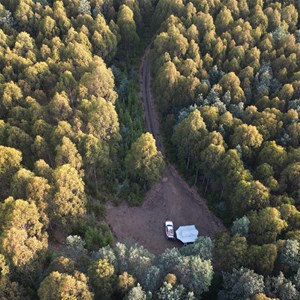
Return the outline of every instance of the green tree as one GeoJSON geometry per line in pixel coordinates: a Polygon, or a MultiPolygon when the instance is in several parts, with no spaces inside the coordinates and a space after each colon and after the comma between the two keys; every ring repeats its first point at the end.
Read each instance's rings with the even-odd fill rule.
{"type": "Polygon", "coordinates": [[[286,161],[287,157],[287,154],[285,148],[279,145],[277,145],[275,141],[271,141],[269,142],[265,142],[262,149],[259,154],[258,158],[259,162],[263,163],[267,163],[273,167],[276,171],[281,170],[284,165],[286,161]]]}
{"type": "Polygon", "coordinates": [[[274,172],[273,167],[266,163],[263,163],[257,167],[255,171],[258,179],[267,187],[272,191],[277,191],[279,186],[278,181],[272,176],[274,176],[274,172]]]}
{"type": "Polygon", "coordinates": [[[162,270],[158,267],[154,265],[151,265],[145,272],[143,278],[142,285],[147,292],[153,292],[158,289],[159,286],[161,282],[163,276],[162,275],[162,270]]]}
{"type": "Polygon", "coordinates": [[[38,294],[41,300],[54,300],[59,299],[63,300],[72,299],[85,300],[89,300],[93,299],[93,294],[89,290],[87,277],[82,273],[76,271],[73,276],[63,273],[53,272],[45,278],[42,282],[38,291],[38,294]]]}
{"type": "Polygon", "coordinates": [[[95,287],[96,291],[96,296],[100,297],[109,298],[113,291],[113,287],[116,279],[115,276],[115,270],[113,266],[105,259],[99,259],[92,264],[89,269],[89,275],[92,282],[95,287]]]}
{"type": "Polygon", "coordinates": [[[176,300],[184,299],[185,289],[182,285],[175,286],[165,281],[159,290],[157,295],[159,300],[165,300],[169,299],[176,300]]]}
{"type": "Polygon", "coordinates": [[[75,268],[75,262],[72,260],[66,257],[62,256],[59,256],[52,260],[47,271],[49,272],[49,274],[55,271],[59,272],[60,273],[66,273],[70,275],[74,274],[75,268]]]}
{"type": "Polygon", "coordinates": [[[206,33],[213,32],[215,29],[213,18],[209,13],[203,13],[201,10],[201,12],[197,14],[197,15],[194,19],[194,24],[196,25],[201,36],[202,37],[204,37],[206,33]]]}
{"type": "Polygon", "coordinates": [[[98,138],[91,134],[88,134],[83,136],[80,143],[81,145],[81,152],[83,155],[85,174],[88,178],[93,178],[95,185],[96,189],[98,189],[98,185],[99,175],[105,175],[105,171],[108,171],[113,164],[112,160],[110,156],[110,152],[109,145],[98,138]]]}
{"type": "Polygon", "coordinates": [[[45,16],[40,22],[39,27],[40,31],[42,32],[44,37],[48,39],[49,39],[58,34],[59,32],[58,28],[57,28],[55,20],[49,16],[45,16]]]}
{"type": "MultiPolygon", "coordinates": [[[[115,252],[114,254],[114,249],[110,248],[112,247],[108,245],[108,246],[100,248],[97,254],[97,258],[104,259],[105,259],[112,265],[113,265],[116,270],[117,270],[117,258],[115,252]]],[[[118,242],[116,246],[115,249],[118,245],[118,242]]]]}
{"type": "Polygon", "coordinates": [[[56,166],[61,166],[65,164],[68,164],[74,168],[75,168],[79,173],[82,166],[82,158],[80,154],[79,154],[75,144],[67,137],[63,137],[61,145],[57,146],[56,149],[56,156],[55,158],[56,166]]]}
{"type": "Polygon", "coordinates": [[[268,19],[266,15],[264,13],[261,6],[257,5],[253,8],[252,17],[250,18],[250,22],[253,28],[255,28],[259,27],[261,32],[264,34],[268,26],[268,19]]]}
{"type": "Polygon", "coordinates": [[[131,9],[126,5],[123,4],[119,9],[117,20],[117,24],[120,28],[120,32],[123,44],[126,50],[129,50],[131,46],[132,47],[136,46],[139,40],[139,38],[136,32],[136,25],[133,17],[133,13],[131,9]]]}
{"type": "Polygon", "coordinates": [[[114,89],[114,77],[111,69],[106,66],[102,58],[95,56],[92,61],[89,65],[88,70],[85,72],[80,81],[80,85],[81,92],[80,90],[81,97],[90,99],[94,96],[99,99],[100,98],[104,98],[105,100],[114,104],[117,98],[117,94],[114,89]]]}
{"type": "Polygon", "coordinates": [[[50,182],[54,181],[53,180],[53,170],[45,161],[41,159],[41,160],[36,161],[34,165],[34,170],[37,175],[45,178],[50,182]]]}
{"type": "Polygon", "coordinates": [[[3,197],[8,196],[9,192],[9,188],[11,181],[12,177],[16,171],[20,168],[20,164],[22,160],[22,156],[21,152],[13,148],[1,146],[0,144],[0,172],[1,190],[0,195],[3,197]]]}
{"type": "Polygon", "coordinates": [[[213,274],[213,268],[210,260],[203,260],[198,256],[190,256],[188,257],[183,257],[179,260],[179,264],[175,268],[179,278],[182,283],[189,291],[194,291],[195,295],[200,296],[204,292],[208,291],[212,280],[213,274]]]}
{"type": "Polygon", "coordinates": [[[274,264],[277,257],[277,247],[273,244],[266,244],[261,246],[253,245],[249,247],[247,255],[248,259],[247,265],[257,273],[266,275],[267,274],[271,274],[274,268],[274,264]]]}
{"type": "Polygon", "coordinates": [[[198,141],[193,153],[192,160],[195,162],[197,170],[196,169],[195,183],[197,183],[197,172],[199,168],[207,181],[205,192],[206,192],[209,183],[211,179],[214,180],[219,180],[215,175],[219,168],[220,163],[224,153],[225,153],[225,144],[222,136],[219,132],[213,131],[198,141]]]}
{"type": "Polygon", "coordinates": [[[126,259],[128,271],[139,281],[141,281],[143,276],[145,272],[153,263],[154,256],[145,248],[144,247],[137,244],[133,244],[133,245],[127,247],[127,259],[126,259]]]}
{"type": "Polygon", "coordinates": [[[240,218],[235,220],[232,225],[231,230],[231,232],[233,235],[238,234],[241,236],[243,236],[247,237],[248,235],[249,230],[249,226],[250,222],[248,217],[246,216],[244,216],[240,218]]]}
{"type": "Polygon", "coordinates": [[[229,9],[225,6],[224,6],[219,13],[216,18],[215,24],[216,24],[217,33],[220,34],[223,32],[228,30],[229,29],[229,25],[233,22],[233,18],[230,9],[229,9]]]}
{"type": "Polygon", "coordinates": [[[16,198],[26,198],[26,191],[27,185],[30,179],[34,178],[34,174],[30,171],[24,168],[21,168],[14,176],[11,185],[12,189],[12,196],[16,198]]]}
{"type": "Polygon", "coordinates": [[[8,299],[19,300],[26,299],[24,300],[29,300],[28,294],[26,293],[25,289],[21,285],[16,282],[12,282],[10,279],[10,269],[4,255],[0,254],[0,299],[2,300],[8,299]]]}
{"type": "Polygon", "coordinates": [[[68,120],[72,113],[72,109],[70,105],[70,101],[66,93],[62,92],[64,93],[56,93],[52,100],[49,102],[48,107],[50,111],[51,116],[56,122],[64,120],[68,120]]]}
{"type": "Polygon", "coordinates": [[[294,271],[298,270],[300,266],[300,243],[296,240],[286,240],[284,246],[280,255],[280,262],[286,265],[292,269],[294,271]]]}
{"type": "Polygon", "coordinates": [[[201,236],[193,244],[184,246],[180,249],[180,253],[184,256],[199,256],[201,259],[206,260],[212,260],[213,256],[214,245],[214,241],[209,237],[201,236]]]}
{"type": "Polygon", "coordinates": [[[223,233],[218,235],[215,241],[215,252],[216,258],[221,265],[223,270],[229,271],[233,268],[238,268],[245,265],[246,255],[248,247],[247,243],[247,239],[238,235],[234,235],[232,238],[228,233],[223,233]]]}
{"type": "Polygon", "coordinates": [[[86,115],[85,115],[87,127],[87,133],[91,134],[103,141],[109,141],[113,144],[120,139],[119,131],[119,127],[118,116],[113,105],[110,102],[106,101],[102,98],[93,98],[92,101],[84,101],[83,105],[82,110],[86,115]]]}
{"type": "Polygon", "coordinates": [[[247,157],[251,156],[253,148],[254,149],[256,149],[260,147],[263,141],[263,138],[255,126],[244,124],[242,124],[237,127],[234,131],[233,135],[232,136],[232,144],[235,148],[238,145],[240,145],[242,150],[242,154],[246,156],[247,157]]]}
{"type": "Polygon", "coordinates": [[[201,139],[206,133],[206,126],[199,110],[195,110],[189,114],[189,116],[179,123],[174,132],[172,139],[173,143],[177,146],[178,152],[178,157],[186,162],[186,167],[189,168],[189,166],[193,149],[196,145],[197,141],[201,139]]]}
{"type": "Polygon", "coordinates": [[[90,1],[84,0],[80,0],[79,2],[78,13],[81,14],[86,14],[90,15],[91,13],[91,8],[90,1]]]}
{"type": "Polygon", "coordinates": [[[177,15],[181,16],[183,13],[185,8],[182,0],[176,0],[171,2],[167,0],[162,0],[157,3],[157,4],[153,18],[153,23],[154,27],[158,27],[159,25],[160,24],[170,16],[173,15],[177,15]]]}
{"type": "Polygon", "coordinates": [[[269,206],[269,201],[270,195],[269,191],[263,184],[258,181],[249,181],[241,180],[235,189],[235,192],[233,196],[230,200],[230,207],[233,215],[238,217],[253,209],[255,210],[263,208],[269,206]]]}
{"type": "Polygon", "coordinates": [[[139,283],[137,286],[131,289],[126,298],[126,300],[145,300],[147,299],[146,294],[143,290],[139,283]]]}
{"type": "Polygon", "coordinates": [[[38,134],[35,138],[33,143],[31,149],[34,154],[36,158],[43,159],[49,159],[50,155],[49,156],[50,152],[49,146],[45,139],[39,135],[38,134]]]}
{"type": "Polygon", "coordinates": [[[55,1],[53,4],[53,15],[60,30],[60,31],[62,34],[66,34],[68,30],[69,30],[71,26],[71,22],[67,15],[67,12],[65,7],[64,6],[66,2],[59,1],[55,1]]]}
{"type": "Polygon", "coordinates": [[[154,50],[155,48],[156,55],[161,55],[165,53],[165,52],[169,53],[171,57],[181,57],[185,55],[188,49],[189,45],[188,41],[185,37],[175,25],[169,27],[167,32],[163,32],[158,35],[154,41],[154,50]]]}
{"type": "Polygon", "coordinates": [[[223,282],[224,290],[220,290],[219,297],[221,299],[231,299],[233,300],[246,299],[259,293],[263,292],[264,288],[264,283],[263,276],[257,274],[253,271],[246,268],[241,267],[240,269],[233,269],[233,273],[223,273],[223,282]]]}
{"type": "Polygon", "coordinates": [[[133,287],[135,283],[135,281],[134,277],[126,272],[124,272],[118,276],[118,286],[122,293],[125,293],[133,287]]]}
{"type": "Polygon", "coordinates": [[[21,100],[23,96],[22,92],[19,86],[13,82],[11,81],[2,86],[2,95],[1,102],[3,106],[7,109],[9,109],[18,104],[21,100]]]}
{"type": "Polygon", "coordinates": [[[261,245],[274,242],[283,229],[287,227],[286,221],[282,220],[280,213],[276,208],[271,207],[267,207],[257,212],[256,211],[252,212],[249,216],[250,223],[249,234],[249,239],[256,244],[261,245]]]}
{"type": "MultiPolygon", "coordinates": [[[[242,180],[247,181],[251,180],[252,177],[249,171],[245,169],[243,162],[238,152],[234,149],[230,149],[225,153],[223,158],[220,164],[220,170],[222,181],[223,190],[228,199],[234,195],[235,189],[230,188],[233,186],[237,186],[242,180]]],[[[232,202],[228,201],[229,205],[232,202]]]]}
{"type": "Polygon", "coordinates": [[[71,165],[66,164],[56,168],[53,175],[54,179],[55,193],[53,199],[49,208],[51,210],[52,218],[57,222],[64,224],[75,222],[77,221],[75,217],[83,216],[86,211],[86,196],[84,192],[84,182],[80,177],[76,169],[74,169],[71,165]]]}
{"type": "Polygon", "coordinates": [[[17,282],[13,282],[9,280],[4,280],[6,281],[0,281],[0,299],[7,300],[5,299],[20,300],[28,300],[31,298],[30,297],[23,286],[17,282]]]}
{"type": "Polygon", "coordinates": [[[59,121],[56,127],[55,126],[51,134],[51,141],[53,146],[55,147],[60,144],[61,144],[63,137],[67,137],[71,140],[73,140],[75,136],[75,134],[72,127],[68,122],[64,121],[59,121]]]}
{"type": "Polygon", "coordinates": [[[117,38],[115,34],[114,34],[106,23],[104,17],[99,14],[98,14],[95,21],[95,29],[94,33],[92,37],[92,41],[95,51],[95,53],[107,61],[111,61],[111,60],[114,56],[116,54],[117,48],[117,38]]]}
{"type": "Polygon", "coordinates": [[[28,134],[23,130],[16,126],[12,126],[8,129],[8,133],[7,144],[10,148],[11,147],[21,150],[23,155],[23,159],[27,162],[30,161],[31,152],[31,148],[32,140],[31,136],[28,134]]]}
{"type": "Polygon", "coordinates": [[[222,77],[219,83],[225,91],[230,91],[232,102],[233,103],[245,102],[245,96],[243,91],[241,87],[240,86],[240,80],[234,72],[230,72],[222,77]]]}
{"type": "Polygon", "coordinates": [[[174,271],[175,266],[179,264],[179,259],[180,261],[181,254],[177,248],[167,248],[160,256],[158,260],[158,267],[160,267],[164,272],[166,274],[174,271]]]}
{"type": "Polygon", "coordinates": [[[50,201],[52,194],[52,189],[47,179],[42,177],[35,176],[32,172],[24,169],[20,169],[15,175],[13,180],[12,187],[13,196],[17,199],[17,197],[26,199],[30,202],[34,202],[38,210],[40,216],[40,220],[43,225],[47,228],[49,222],[48,213],[48,205],[50,201]]]}
{"type": "Polygon", "coordinates": [[[125,165],[128,172],[132,177],[143,182],[150,184],[160,180],[165,165],[162,154],[158,151],[155,144],[155,140],[150,133],[146,133],[141,135],[135,143],[133,143],[125,159],[125,165]]]}
{"type": "Polygon", "coordinates": [[[171,108],[174,101],[175,95],[175,91],[178,85],[179,80],[181,76],[176,67],[174,63],[170,61],[167,61],[160,67],[155,78],[154,83],[155,94],[157,95],[157,99],[161,109],[162,113],[166,112],[171,108]]]}
{"type": "Polygon", "coordinates": [[[294,5],[292,4],[286,6],[282,9],[281,16],[282,20],[286,22],[289,27],[290,31],[292,31],[293,32],[296,28],[298,17],[298,12],[294,5]]]}
{"type": "Polygon", "coordinates": [[[273,298],[274,297],[284,300],[295,300],[299,298],[299,293],[296,288],[294,284],[289,280],[285,278],[284,274],[281,271],[277,277],[267,277],[265,281],[265,285],[266,285],[265,289],[267,295],[273,298]]]}
{"type": "Polygon", "coordinates": [[[36,206],[33,202],[29,203],[21,199],[15,200],[11,197],[5,200],[0,206],[0,226],[1,230],[0,239],[0,251],[7,257],[14,268],[27,275],[29,280],[33,278],[41,265],[41,261],[48,246],[48,236],[44,229],[43,225],[40,221],[40,216],[36,206]]]}
{"type": "Polygon", "coordinates": [[[295,197],[297,204],[299,203],[300,195],[300,163],[298,162],[294,162],[296,163],[289,164],[283,171],[281,175],[281,179],[280,181],[282,186],[286,188],[289,194],[293,197],[295,197]]]}

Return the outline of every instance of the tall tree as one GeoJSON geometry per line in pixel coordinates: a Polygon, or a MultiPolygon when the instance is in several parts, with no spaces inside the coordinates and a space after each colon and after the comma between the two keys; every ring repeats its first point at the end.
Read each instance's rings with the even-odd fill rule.
{"type": "Polygon", "coordinates": [[[57,166],[61,166],[65,164],[68,164],[74,168],[75,168],[79,173],[82,166],[82,158],[80,154],[79,154],[75,144],[67,137],[63,137],[61,145],[57,146],[56,150],[56,154],[55,161],[57,166]]]}
{"type": "Polygon", "coordinates": [[[194,110],[196,111],[191,112],[188,117],[178,124],[178,125],[175,129],[172,139],[173,143],[177,146],[178,155],[180,159],[186,161],[186,167],[189,168],[190,160],[191,160],[193,151],[196,146],[197,142],[201,140],[207,133],[205,124],[199,110],[194,110]]]}
{"type": "Polygon", "coordinates": [[[12,177],[16,171],[20,168],[20,164],[22,160],[22,156],[21,152],[13,148],[1,146],[0,144],[0,172],[1,190],[0,195],[3,197],[8,196],[9,192],[9,188],[11,181],[12,177]]]}
{"type": "Polygon", "coordinates": [[[94,135],[98,139],[109,142],[113,144],[120,139],[119,129],[119,125],[118,116],[115,110],[115,108],[110,102],[106,101],[102,98],[93,98],[92,101],[84,101],[82,107],[82,111],[86,114],[84,118],[86,118],[86,129],[87,133],[94,135]]]}
{"type": "Polygon", "coordinates": [[[246,156],[247,157],[251,156],[253,150],[259,148],[263,142],[263,138],[255,126],[243,124],[237,127],[234,131],[233,135],[232,136],[232,143],[235,148],[238,145],[240,145],[242,150],[242,154],[246,156]]]}
{"type": "Polygon", "coordinates": [[[247,212],[251,210],[255,210],[267,207],[269,204],[270,193],[268,189],[260,182],[258,180],[254,181],[247,181],[243,180],[238,183],[235,190],[235,193],[230,200],[230,207],[232,212],[235,217],[240,217],[247,212]]]}
{"type": "Polygon", "coordinates": [[[58,299],[65,300],[69,299],[88,300],[93,300],[93,293],[90,292],[88,285],[88,278],[82,273],[76,271],[73,276],[64,273],[54,272],[47,276],[42,282],[38,291],[38,294],[41,300],[60,300],[58,299]]]}
{"type": "Polygon", "coordinates": [[[223,270],[228,271],[232,270],[232,268],[238,268],[245,265],[246,259],[246,255],[248,248],[247,241],[246,237],[243,237],[237,234],[232,237],[226,231],[216,237],[215,246],[215,254],[218,261],[221,265],[223,270]]]}
{"type": "Polygon", "coordinates": [[[281,231],[287,227],[286,221],[282,220],[280,213],[276,208],[271,207],[267,207],[257,212],[256,211],[252,212],[249,216],[250,223],[249,232],[249,239],[253,242],[257,244],[262,245],[267,243],[271,243],[275,241],[277,237],[277,235],[281,233],[281,231]]]}
{"type": "Polygon", "coordinates": [[[158,151],[155,144],[155,140],[150,133],[145,133],[140,136],[136,142],[132,144],[131,148],[126,157],[125,162],[126,168],[129,174],[135,179],[145,183],[152,184],[160,179],[165,165],[162,154],[158,151]]]}
{"type": "Polygon", "coordinates": [[[66,164],[56,168],[53,175],[54,179],[55,193],[50,207],[49,207],[52,213],[52,218],[57,222],[64,224],[72,223],[77,221],[76,217],[82,216],[86,211],[86,196],[84,190],[84,182],[80,177],[76,169],[69,165],[70,164],[66,164]]]}
{"type": "Polygon", "coordinates": [[[230,299],[234,300],[243,299],[249,298],[259,293],[263,292],[264,288],[264,283],[263,276],[259,275],[255,273],[251,270],[243,267],[239,269],[233,269],[233,273],[223,273],[223,282],[224,290],[221,290],[219,294],[220,299],[230,299]]]}
{"type": "Polygon", "coordinates": [[[136,46],[139,40],[139,38],[136,32],[136,25],[133,17],[133,13],[132,11],[127,5],[123,4],[119,9],[117,20],[117,25],[119,26],[120,30],[121,37],[124,47],[127,51],[132,47],[136,46]]]}
{"type": "Polygon", "coordinates": [[[89,274],[93,285],[94,285],[96,292],[96,297],[102,297],[106,299],[110,298],[113,291],[113,285],[114,285],[116,281],[115,270],[113,266],[105,259],[99,259],[90,266],[89,270],[89,274]]]}
{"type": "Polygon", "coordinates": [[[27,275],[29,280],[38,275],[37,271],[40,268],[43,257],[48,246],[48,236],[44,229],[43,225],[40,221],[40,217],[36,205],[20,199],[15,200],[11,197],[5,200],[0,206],[0,226],[1,230],[0,239],[0,250],[8,259],[15,269],[27,275]]]}
{"type": "Polygon", "coordinates": [[[97,98],[104,98],[105,100],[114,104],[117,98],[117,94],[114,89],[114,77],[112,72],[110,68],[108,68],[102,58],[95,56],[90,64],[89,63],[88,69],[81,78],[80,83],[81,84],[80,91],[81,97],[90,99],[93,95],[97,98]]]}
{"type": "Polygon", "coordinates": [[[198,256],[191,256],[187,257],[182,257],[179,262],[179,264],[175,267],[179,275],[178,276],[183,285],[190,291],[194,291],[195,295],[200,296],[203,292],[208,291],[210,285],[212,280],[213,274],[213,268],[211,264],[210,260],[203,260],[198,256]]]}

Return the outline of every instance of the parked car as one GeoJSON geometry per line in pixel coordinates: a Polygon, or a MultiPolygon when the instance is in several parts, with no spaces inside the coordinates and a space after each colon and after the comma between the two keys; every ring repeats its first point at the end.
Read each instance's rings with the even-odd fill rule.
{"type": "Polygon", "coordinates": [[[168,220],[166,220],[165,223],[165,231],[167,239],[175,239],[174,231],[173,222],[168,220]]]}

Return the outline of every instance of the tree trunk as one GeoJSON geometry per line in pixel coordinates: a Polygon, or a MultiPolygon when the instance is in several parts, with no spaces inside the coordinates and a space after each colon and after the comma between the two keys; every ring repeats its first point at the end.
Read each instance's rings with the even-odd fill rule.
{"type": "Polygon", "coordinates": [[[202,188],[204,184],[206,178],[204,176],[202,182],[202,188]]]}
{"type": "Polygon", "coordinates": [[[190,155],[189,153],[186,165],[186,170],[188,170],[190,162],[190,155]]]}
{"type": "Polygon", "coordinates": [[[209,183],[209,179],[208,177],[206,184],[205,190],[205,194],[206,194],[208,187],[209,183]]]}
{"type": "Polygon", "coordinates": [[[197,183],[198,179],[199,168],[197,168],[195,176],[194,185],[194,187],[197,183]]]}

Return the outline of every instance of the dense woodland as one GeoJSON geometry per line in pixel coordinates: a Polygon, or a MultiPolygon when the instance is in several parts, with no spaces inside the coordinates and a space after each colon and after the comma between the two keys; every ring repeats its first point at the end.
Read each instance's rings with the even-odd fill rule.
{"type": "Polygon", "coordinates": [[[0,299],[190,299],[241,299],[262,300],[271,299],[296,300],[300,298],[300,62],[299,1],[225,0],[55,0],[0,0],[0,299]],[[197,186],[200,194],[206,197],[212,210],[223,219],[228,229],[214,238],[201,237],[195,244],[167,250],[157,257],[135,242],[115,243],[113,234],[105,221],[104,203],[126,201],[131,205],[140,204],[147,189],[161,177],[165,163],[152,135],[145,132],[141,104],[138,95],[138,63],[145,47],[150,41],[154,92],[168,155],[190,183],[197,186]]]}

